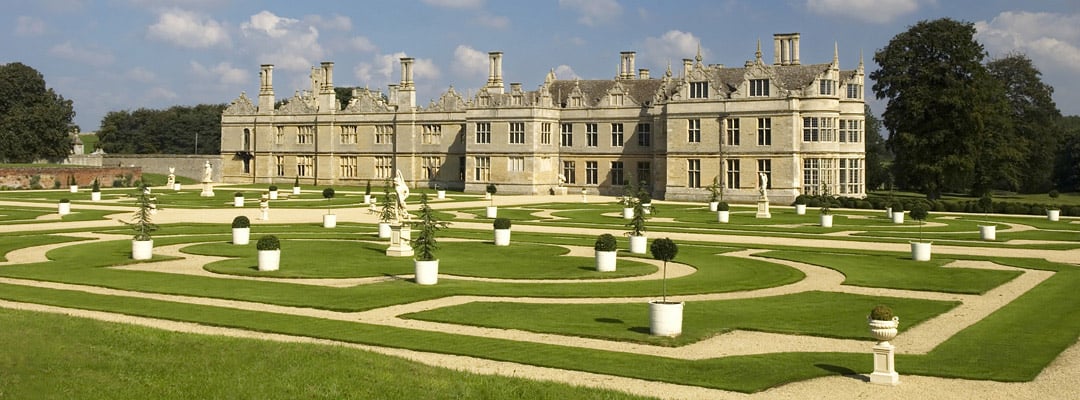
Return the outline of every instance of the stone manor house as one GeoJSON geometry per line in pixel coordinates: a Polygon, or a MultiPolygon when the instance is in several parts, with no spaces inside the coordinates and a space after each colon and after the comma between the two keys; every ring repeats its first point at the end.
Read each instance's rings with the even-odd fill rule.
{"type": "Polygon", "coordinates": [[[441,187],[481,193],[489,182],[497,185],[500,193],[546,194],[567,188],[570,193],[622,194],[627,183],[645,181],[654,198],[674,200],[704,200],[714,179],[723,186],[726,201],[751,202],[758,198],[759,172],[768,174],[769,197],[776,204],[787,204],[800,194],[828,193],[864,197],[864,69],[861,57],[855,70],[841,70],[836,49],[830,63],[801,64],[798,34],[775,34],[773,63],[764,62],[759,41],[754,59],[737,68],[703,63],[700,51],[695,59],[684,59],[677,75],[670,67],[657,79],[646,69],[635,70],[635,52],[622,52],[615,78],[602,80],[560,79],[551,71],[535,91],[524,90],[519,82],[504,86],[501,52],[490,52],[488,81],[467,99],[451,87],[428,106],[417,106],[412,58],[401,58],[401,83],[389,85],[388,93],[356,88],[348,104],[341,104],[335,94],[331,61],[312,68],[310,88],[277,105],[272,82],[273,65],[262,65],[257,102],[242,94],[223,111],[221,139],[223,181],[231,183],[291,183],[296,176],[305,185],[362,185],[370,179],[376,188],[399,169],[411,187],[441,187]]]}

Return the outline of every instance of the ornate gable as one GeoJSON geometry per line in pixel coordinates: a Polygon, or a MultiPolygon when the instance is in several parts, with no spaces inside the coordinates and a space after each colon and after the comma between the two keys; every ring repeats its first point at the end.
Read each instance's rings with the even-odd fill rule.
{"type": "Polygon", "coordinates": [[[223,111],[223,115],[247,115],[254,114],[258,111],[256,107],[243,91],[240,96],[229,104],[223,111]]]}
{"type": "Polygon", "coordinates": [[[442,111],[446,112],[461,111],[465,109],[465,103],[462,97],[456,92],[452,86],[450,86],[447,91],[443,93],[437,102],[432,102],[429,106],[426,111],[442,111]]]}
{"type": "Polygon", "coordinates": [[[311,114],[317,112],[316,108],[310,105],[305,97],[298,93],[296,94],[277,110],[278,112],[284,114],[311,114]]]}
{"type": "Polygon", "coordinates": [[[374,112],[381,112],[392,111],[392,107],[389,106],[383,97],[375,92],[368,90],[358,91],[354,91],[354,96],[346,107],[344,111],[353,113],[374,112]]]}

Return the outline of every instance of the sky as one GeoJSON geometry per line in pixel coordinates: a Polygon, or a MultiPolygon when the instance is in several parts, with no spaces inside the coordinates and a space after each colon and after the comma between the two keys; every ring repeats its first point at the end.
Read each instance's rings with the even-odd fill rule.
{"type": "MultiPolygon", "coordinates": [[[[1001,0],[526,0],[264,1],[242,0],[2,0],[0,22],[0,63],[21,62],[39,70],[53,90],[74,102],[76,123],[85,131],[97,130],[102,118],[110,111],[230,102],[244,92],[253,97],[259,92],[259,64],[274,64],[274,90],[279,99],[309,88],[310,67],[324,61],[334,62],[334,86],[356,86],[382,90],[401,79],[399,57],[413,57],[418,105],[425,105],[452,87],[461,94],[473,93],[486,82],[489,51],[503,51],[503,81],[521,83],[528,91],[537,88],[551,69],[559,79],[611,79],[616,75],[621,51],[636,51],[636,68],[648,68],[656,78],[671,64],[677,75],[683,58],[693,58],[700,48],[704,63],[739,66],[752,59],[759,39],[767,63],[772,59],[772,34],[800,32],[800,57],[803,64],[831,62],[835,44],[842,69],[855,69],[861,54],[865,58],[867,75],[877,68],[872,56],[893,37],[920,21],[945,17],[973,23],[991,59],[1018,52],[1026,54],[1043,73],[1043,81],[1055,88],[1054,98],[1063,115],[1080,115],[1080,26],[1080,0],[1005,1],[1001,0]]],[[[868,78],[866,99],[879,116],[886,105],[874,98],[868,78]]]]}

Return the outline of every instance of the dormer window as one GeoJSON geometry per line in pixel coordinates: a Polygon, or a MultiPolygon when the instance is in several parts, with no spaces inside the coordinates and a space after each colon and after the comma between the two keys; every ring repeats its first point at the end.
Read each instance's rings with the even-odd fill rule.
{"type": "Polygon", "coordinates": [[[754,97],[767,97],[770,95],[769,86],[769,79],[750,79],[750,91],[749,96],[754,97]]]}
{"type": "Polygon", "coordinates": [[[863,97],[863,86],[856,84],[847,84],[847,98],[852,99],[859,99],[863,97]]]}
{"type": "Polygon", "coordinates": [[[610,97],[611,105],[616,106],[623,106],[625,102],[624,97],[624,95],[620,93],[615,93],[617,94],[611,94],[610,97]]]}
{"type": "Polygon", "coordinates": [[[819,82],[819,94],[825,96],[831,96],[836,94],[836,81],[828,79],[821,79],[819,82]]]}
{"type": "Polygon", "coordinates": [[[704,82],[690,82],[690,91],[689,98],[694,99],[703,99],[708,98],[708,82],[702,81],[704,82]]]}

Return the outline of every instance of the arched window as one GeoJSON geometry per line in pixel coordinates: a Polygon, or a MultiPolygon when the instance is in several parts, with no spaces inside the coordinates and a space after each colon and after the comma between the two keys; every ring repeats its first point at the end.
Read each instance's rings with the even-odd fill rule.
{"type": "Polygon", "coordinates": [[[243,150],[246,151],[250,151],[250,147],[251,139],[250,129],[246,128],[244,129],[243,144],[243,150]]]}

